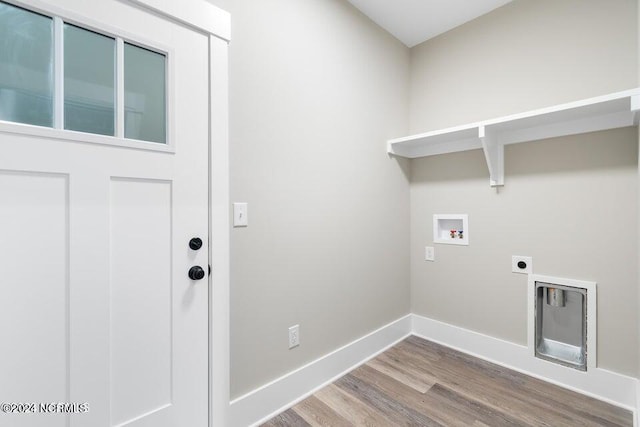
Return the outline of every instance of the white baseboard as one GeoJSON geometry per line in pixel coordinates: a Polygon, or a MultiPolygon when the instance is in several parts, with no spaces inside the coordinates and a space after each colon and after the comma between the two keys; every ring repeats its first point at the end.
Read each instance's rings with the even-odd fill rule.
{"type": "Polygon", "coordinates": [[[636,408],[634,420],[634,426],[636,427],[640,427],[640,379],[636,379],[636,408]]]}
{"type": "Polygon", "coordinates": [[[256,426],[287,409],[410,335],[415,335],[508,368],[613,404],[635,412],[635,427],[640,427],[638,418],[640,410],[640,380],[598,368],[582,372],[532,357],[527,346],[513,343],[417,315],[410,314],[395,321],[267,384],[230,402],[229,425],[235,427],[256,426]]]}
{"type": "Polygon", "coordinates": [[[417,315],[412,315],[412,330],[415,335],[508,368],[613,404],[631,410],[635,412],[638,403],[636,399],[638,379],[597,368],[584,372],[554,364],[531,356],[527,346],[517,344],[485,335],[438,321],[417,315]]]}
{"type": "Polygon", "coordinates": [[[290,407],[336,379],[402,340],[411,334],[411,315],[407,315],[310,363],[283,376],[245,395],[231,401],[230,406],[230,425],[236,427],[255,426],[267,420],[290,407]]]}

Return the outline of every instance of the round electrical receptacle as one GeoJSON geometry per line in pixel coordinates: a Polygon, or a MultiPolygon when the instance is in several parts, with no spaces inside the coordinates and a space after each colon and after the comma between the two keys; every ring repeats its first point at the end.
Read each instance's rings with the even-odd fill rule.
{"type": "Polygon", "coordinates": [[[526,269],[527,267],[527,263],[523,261],[519,261],[517,264],[518,268],[522,269],[526,269]]]}

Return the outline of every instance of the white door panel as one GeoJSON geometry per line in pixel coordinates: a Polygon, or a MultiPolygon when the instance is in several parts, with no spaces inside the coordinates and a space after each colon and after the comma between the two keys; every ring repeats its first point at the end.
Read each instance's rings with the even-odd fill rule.
{"type": "Polygon", "coordinates": [[[171,260],[172,256],[171,237],[172,221],[171,182],[147,180],[112,179],[110,183],[110,316],[111,400],[112,422],[117,425],[145,414],[160,411],[171,406],[172,358],[172,295],[171,260]]]}
{"type": "MultiPolygon", "coordinates": [[[[2,285],[2,297],[0,301],[0,322],[3,326],[2,349],[2,362],[0,366],[1,388],[11,385],[11,396],[17,402],[47,401],[52,400],[66,401],[68,394],[68,360],[69,356],[68,301],[68,239],[69,235],[68,212],[68,178],[64,175],[40,173],[15,173],[0,170],[0,234],[3,242],[0,246],[0,278],[2,285]],[[45,258],[33,257],[42,253],[50,254],[45,258]],[[32,319],[41,319],[36,325],[32,319]]],[[[10,424],[3,424],[9,417],[0,415],[0,425],[29,426],[28,420],[23,416],[13,418],[10,424]]],[[[66,425],[63,418],[50,420],[53,427],[66,425]]]]}
{"type": "MultiPolygon", "coordinates": [[[[187,276],[190,266],[199,265],[208,270],[208,69],[209,37],[118,0],[91,2],[76,0],[60,0],[48,11],[67,15],[89,27],[101,26],[100,21],[108,19],[108,30],[143,44],[150,40],[167,48],[169,55],[168,123],[171,152],[145,150],[5,132],[0,124],[0,320],[7,327],[0,354],[0,402],[88,402],[90,411],[83,414],[0,414],[0,425],[39,427],[183,426],[206,427],[208,415],[208,280],[192,281],[187,276]],[[198,252],[188,248],[190,238],[201,237],[205,243],[198,252]]],[[[127,145],[127,140],[117,140],[118,145],[127,145]]]]}

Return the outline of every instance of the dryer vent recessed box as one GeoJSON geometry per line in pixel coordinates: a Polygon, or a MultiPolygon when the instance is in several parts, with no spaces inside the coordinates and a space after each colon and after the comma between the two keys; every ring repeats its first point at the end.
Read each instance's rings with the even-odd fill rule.
{"type": "Polygon", "coordinates": [[[434,243],[461,245],[469,245],[469,239],[468,214],[433,214],[433,239],[434,243]]]}
{"type": "Polygon", "coordinates": [[[529,289],[528,338],[530,350],[535,357],[567,367],[583,371],[596,367],[596,283],[568,279],[556,278],[531,274],[529,278],[529,289]]]}

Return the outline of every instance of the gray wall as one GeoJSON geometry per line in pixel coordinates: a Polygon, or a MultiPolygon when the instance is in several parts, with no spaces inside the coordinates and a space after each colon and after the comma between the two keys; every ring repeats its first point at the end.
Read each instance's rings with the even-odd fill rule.
{"type": "Polygon", "coordinates": [[[342,0],[211,0],[215,4],[231,12],[233,39],[230,46],[230,112],[231,200],[249,202],[249,228],[232,230],[231,275],[231,394],[235,398],[409,313],[409,192],[407,163],[385,156],[386,139],[408,132],[409,50],[342,0]],[[299,323],[301,347],[288,350],[288,327],[299,323]]]}
{"type": "Polygon", "coordinates": [[[509,273],[511,254],[533,255],[536,272],[597,281],[599,285],[599,366],[629,374],[636,374],[638,283],[637,240],[611,236],[613,226],[606,218],[615,215],[614,225],[632,237],[638,230],[637,132],[627,129],[511,146],[506,149],[506,187],[497,194],[490,186],[481,151],[439,156],[407,162],[382,156],[387,138],[498,116],[635,87],[637,80],[636,0],[519,0],[409,51],[342,0],[210,0],[232,14],[233,40],[230,47],[231,148],[232,200],[249,202],[250,227],[232,231],[232,300],[231,305],[232,397],[238,397],[409,312],[411,303],[414,312],[522,344],[526,342],[525,277],[509,273]],[[471,247],[436,246],[436,263],[423,262],[423,247],[431,242],[431,214],[469,212],[471,247]],[[300,323],[302,345],[292,351],[287,349],[287,327],[300,323]],[[499,294],[500,309],[489,304],[499,294]],[[533,214],[533,206],[545,206],[533,214]]]}
{"type": "MultiPolygon", "coordinates": [[[[481,150],[438,156],[411,161],[411,278],[412,312],[514,342],[526,345],[526,276],[510,273],[511,255],[533,255],[535,273],[598,281],[598,366],[632,376],[638,374],[638,280],[637,261],[638,137],[635,127],[506,147],[505,187],[498,192],[489,187],[486,165],[481,150]],[[424,245],[432,245],[432,217],[433,213],[469,213],[470,247],[436,245],[436,263],[424,262],[424,245]]],[[[410,126],[412,132],[422,132],[632,88],[638,86],[636,0],[519,0],[412,49],[412,62],[410,126]]]]}
{"type": "Polygon", "coordinates": [[[635,87],[637,80],[636,0],[516,0],[509,4],[412,49],[412,73],[410,123],[411,131],[415,133],[485,119],[507,115],[635,87]]]}

